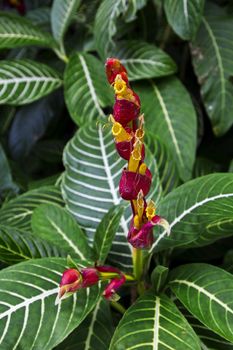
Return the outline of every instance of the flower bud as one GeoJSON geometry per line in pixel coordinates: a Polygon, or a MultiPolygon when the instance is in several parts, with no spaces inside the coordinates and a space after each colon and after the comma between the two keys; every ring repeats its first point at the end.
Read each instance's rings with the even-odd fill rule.
{"type": "Polygon", "coordinates": [[[96,268],[93,268],[89,267],[91,268],[86,268],[82,270],[82,278],[83,276],[82,288],[90,287],[91,286],[95,284],[99,281],[99,274],[96,268]]]}
{"type": "Polygon", "coordinates": [[[115,301],[119,300],[119,296],[116,293],[116,292],[121,286],[121,285],[125,283],[126,279],[124,275],[122,273],[119,278],[114,278],[107,286],[104,291],[103,295],[107,300],[111,301],[115,301]]]}
{"type": "Polygon", "coordinates": [[[118,59],[114,58],[108,58],[105,65],[107,78],[109,83],[112,84],[113,84],[117,75],[120,75],[125,82],[128,83],[128,81],[127,72],[125,68],[118,59]]]}
{"type": "Polygon", "coordinates": [[[130,171],[124,169],[120,180],[119,187],[119,192],[122,198],[126,200],[132,200],[137,199],[138,193],[139,193],[141,189],[145,197],[147,195],[150,189],[152,176],[150,171],[147,167],[147,169],[144,175],[130,171]]]}
{"type": "Polygon", "coordinates": [[[64,271],[60,284],[60,286],[58,296],[55,302],[56,305],[59,301],[59,299],[61,300],[67,298],[79,289],[82,288],[82,284],[83,280],[82,275],[80,271],[75,269],[69,269],[64,271]]]}
{"type": "Polygon", "coordinates": [[[140,102],[138,99],[138,103],[133,102],[126,99],[116,99],[113,109],[114,119],[118,122],[123,126],[125,126],[130,122],[134,120],[139,116],[140,110],[140,102]]]}

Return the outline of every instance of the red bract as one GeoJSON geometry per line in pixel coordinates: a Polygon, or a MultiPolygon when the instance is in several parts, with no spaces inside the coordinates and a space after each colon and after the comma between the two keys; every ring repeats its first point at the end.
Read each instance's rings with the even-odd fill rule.
{"type": "Polygon", "coordinates": [[[119,187],[119,192],[122,198],[126,200],[133,200],[137,199],[138,193],[139,193],[141,189],[145,197],[147,195],[150,189],[152,176],[150,171],[151,170],[147,169],[145,175],[130,171],[124,169],[120,180],[119,187]]]}
{"type": "Polygon", "coordinates": [[[115,278],[109,283],[105,289],[103,294],[106,299],[111,301],[115,301],[119,299],[119,297],[116,293],[117,290],[125,283],[126,279],[124,275],[122,273],[120,277],[121,278],[115,278]]]}
{"type": "Polygon", "coordinates": [[[128,240],[131,245],[135,248],[143,249],[150,248],[153,242],[153,223],[149,222],[148,222],[142,226],[140,230],[139,230],[134,227],[130,228],[128,235],[128,240]]]}
{"type": "Polygon", "coordinates": [[[113,84],[117,75],[120,74],[123,80],[127,83],[128,83],[128,81],[127,72],[125,68],[118,59],[114,58],[108,58],[106,61],[105,65],[107,78],[110,84],[113,84]]]}
{"type": "Polygon", "coordinates": [[[114,118],[117,122],[118,122],[123,126],[125,126],[130,122],[138,118],[140,111],[140,103],[138,106],[136,103],[129,101],[125,99],[116,99],[113,110],[114,118]]]}
{"type": "Polygon", "coordinates": [[[99,281],[99,274],[96,268],[84,268],[86,269],[82,269],[82,278],[83,276],[82,288],[89,287],[95,284],[99,281]]]}

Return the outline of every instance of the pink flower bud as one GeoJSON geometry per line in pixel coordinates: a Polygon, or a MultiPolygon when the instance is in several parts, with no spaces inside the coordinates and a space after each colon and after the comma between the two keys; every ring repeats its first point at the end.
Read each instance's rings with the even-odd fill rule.
{"type": "Polygon", "coordinates": [[[62,276],[61,283],[60,281],[60,286],[58,295],[58,299],[56,300],[56,304],[57,303],[59,299],[63,299],[76,291],[81,288],[82,288],[82,282],[83,280],[82,275],[79,270],[73,269],[67,269],[69,270],[65,270],[62,276]]]}
{"type": "Polygon", "coordinates": [[[127,83],[128,83],[128,81],[127,72],[125,68],[118,59],[114,58],[108,58],[105,64],[106,73],[108,81],[111,84],[113,84],[115,80],[116,76],[120,74],[123,80],[127,83]]]}
{"type": "Polygon", "coordinates": [[[144,175],[126,170],[124,169],[120,180],[119,187],[119,192],[122,198],[126,200],[132,200],[137,199],[138,193],[139,193],[141,189],[145,197],[147,195],[150,189],[152,177],[151,173],[149,169],[147,169],[145,174],[144,175]]]}
{"type": "Polygon", "coordinates": [[[126,280],[125,276],[122,273],[119,278],[114,278],[107,286],[104,291],[103,295],[106,299],[111,301],[115,301],[119,299],[118,294],[117,296],[116,292],[126,280]]]}
{"type": "Polygon", "coordinates": [[[140,112],[140,101],[137,95],[135,93],[134,95],[137,102],[138,103],[135,103],[126,99],[116,99],[113,109],[113,113],[115,121],[120,123],[121,125],[125,126],[130,122],[138,117],[140,112]]]}
{"type": "Polygon", "coordinates": [[[82,288],[89,287],[95,284],[99,281],[99,276],[98,272],[96,268],[84,268],[86,269],[82,269],[82,278],[83,276],[82,288]]]}
{"type": "Polygon", "coordinates": [[[134,227],[129,230],[128,236],[128,240],[131,245],[135,248],[143,249],[150,248],[153,242],[153,227],[154,225],[150,222],[148,222],[142,226],[140,230],[138,230],[135,228],[134,227]]]}

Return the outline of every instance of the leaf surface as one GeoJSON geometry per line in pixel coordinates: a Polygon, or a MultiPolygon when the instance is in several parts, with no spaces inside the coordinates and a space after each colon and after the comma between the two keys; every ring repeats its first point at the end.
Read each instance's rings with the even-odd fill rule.
{"type": "Polygon", "coordinates": [[[164,232],[159,235],[156,235],[156,239],[151,250],[160,250],[178,246],[200,246],[209,244],[214,241],[232,234],[233,222],[233,179],[231,174],[220,173],[207,175],[188,182],[171,192],[161,201],[157,212],[170,223],[171,229],[171,233],[169,237],[165,237],[166,233],[164,232]]]}
{"type": "Polygon", "coordinates": [[[19,16],[14,15],[2,12],[0,14],[0,48],[12,48],[31,45],[50,47],[54,47],[56,43],[54,41],[52,37],[49,33],[41,31],[39,27],[33,25],[33,23],[26,19],[19,16]]]}
{"type": "Polygon", "coordinates": [[[231,126],[233,122],[232,116],[233,102],[233,87],[231,79],[233,72],[233,64],[231,58],[233,50],[233,33],[232,29],[233,23],[233,17],[227,13],[225,9],[210,3],[208,3],[201,26],[192,45],[192,54],[194,67],[201,89],[201,93],[205,107],[211,121],[214,133],[218,136],[223,135],[231,126]]]}
{"type": "Polygon", "coordinates": [[[124,64],[127,70],[129,77],[130,81],[148,78],[160,77],[170,75],[176,72],[176,65],[174,61],[164,52],[160,49],[153,45],[140,41],[130,40],[128,41],[120,41],[117,45],[113,52],[113,56],[114,56],[121,60],[122,64],[124,64]]]}
{"type": "Polygon", "coordinates": [[[233,285],[233,276],[229,273],[217,267],[206,264],[189,264],[187,265],[181,266],[172,271],[170,278],[170,287],[177,297],[182,303],[191,313],[193,315],[207,327],[229,341],[233,342],[233,331],[232,327],[233,321],[232,293],[233,285]]]}
{"type": "Polygon", "coordinates": [[[81,260],[89,260],[92,256],[91,249],[88,245],[86,237],[76,221],[65,209],[53,204],[44,204],[35,209],[32,216],[31,222],[33,233],[36,237],[39,237],[44,240],[54,244],[58,248],[60,247],[66,251],[71,255],[77,256],[81,260]]]}
{"type": "Polygon", "coordinates": [[[113,103],[113,97],[110,89],[107,83],[103,64],[96,58],[89,54],[84,53],[80,54],[75,54],[71,56],[67,65],[64,78],[65,98],[66,104],[70,114],[75,123],[81,126],[86,123],[100,118],[104,118],[105,114],[102,108],[113,103]]]}
{"type": "Polygon", "coordinates": [[[185,40],[192,39],[195,35],[201,22],[203,13],[205,0],[164,0],[164,6],[168,22],[176,33],[185,40]]]}
{"type": "Polygon", "coordinates": [[[29,60],[23,59],[21,60],[6,60],[0,62],[0,104],[21,105],[30,103],[48,94],[62,85],[62,81],[59,75],[55,70],[44,64],[29,60]]]}
{"type": "Polygon", "coordinates": [[[174,161],[178,168],[181,179],[185,181],[191,178],[196,149],[196,132],[197,128],[196,121],[196,114],[190,97],[187,91],[181,83],[176,77],[171,77],[155,82],[144,82],[135,86],[135,89],[140,97],[142,104],[142,110],[145,115],[145,128],[159,136],[162,141],[167,147],[173,157],[174,161]]]}
{"type": "Polygon", "coordinates": [[[200,350],[200,344],[198,338],[184,317],[172,301],[165,295],[156,296],[151,292],[149,292],[137,300],[135,304],[130,307],[126,312],[117,327],[111,342],[110,350],[132,349],[155,350],[172,349],[181,350],[185,349],[200,350]]]}

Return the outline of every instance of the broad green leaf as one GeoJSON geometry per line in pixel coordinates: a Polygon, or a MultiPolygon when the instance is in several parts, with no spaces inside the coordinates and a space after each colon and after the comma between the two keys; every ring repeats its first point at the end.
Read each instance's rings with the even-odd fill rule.
{"type": "Polygon", "coordinates": [[[233,344],[227,341],[207,328],[202,324],[194,317],[183,307],[179,305],[179,309],[185,317],[196,333],[199,337],[202,343],[202,349],[205,350],[232,350],[233,348],[233,344]]]}
{"type": "Polygon", "coordinates": [[[97,304],[93,312],[89,314],[81,324],[73,332],[69,337],[56,348],[56,350],[89,350],[87,349],[96,350],[109,350],[109,346],[113,332],[113,328],[109,304],[106,300],[100,299],[97,304]]]}
{"type": "Polygon", "coordinates": [[[179,36],[185,40],[192,39],[195,35],[201,22],[203,13],[205,0],[164,0],[164,6],[168,22],[172,28],[179,36]]]}
{"type": "Polygon", "coordinates": [[[174,270],[172,272],[170,276],[170,287],[177,297],[188,310],[193,315],[207,327],[224,338],[232,342],[233,342],[233,328],[232,330],[233,318],[232,293],[233,287],[233,276],[229,273],[217,267],[206,264],[190,264],[181,266],[174,270]]]}
{"type": "Polygon", "coordinates": [[[160,202],[158,210],[159,215],[166,218],[170,224],[171,228],[171,234],[167,238],[165,232],[159,235],[153,245],[152,250],[161,250],[177,246],[200,246],[209,244],[212,242],[227,236],[232,235],[233,223],[233,179],[231,174],[220,173],[207,175],[190,181],[171,192],[160,202]]]}
{"type": "Polygon", "coordinates": [[[53,348],[58,344],[83,321],[86,316],[94,307],[98,301],[100,296],[100,288],[97,286],[81,290],[76,294],[56,306],[54,305],[58,290],[59,283],[63,272],[66,268],[66,261],[62,258],[43,258],[21,263],[0,271],[0,282],[1,286],[0,293],[0,345],[2,349],[22,349],[49,350],[53,348]]]}
{"type": "Polygon", "coordinates": [[[52,30],[54,38],[61,44],[63,44],[63,39],[66,31],[68,27],[72,20],[72,18],[77,10],[79,6],[81,1],[79,0],[54,0],[53,3],[51,13],[51,18],[52,30]]]}
{"type": "Polygon", "coordinates": [[[17,193],[19,189],[17,185],[14,182],[12,176],[10,167],[5,153],[3,148],[0,143],[0,197],[1,197],[6,194],[7,196],[7,192],[11,192],[14,194],[16,194],[17,193]]]}
{"type": "Polygon", "coordinates": [[[65,209],[53,204],[46,204],[38,206],[34,211],[31,220],[32,230],[34,235],[44,240],[54,244],[58,248],[60,247],[69,253],[70,255],[78,257],[81,260],[87,260],[91,259],[92,254],[91,249],[88,245],[87,240],[85,235],[78,225],[76,221],[65,209]]]}
{"type": "Polygon", "coordinates": [[[158,169],[160,180],[162,185],[163,193],[166,194],[171,191],[179,185],[180,181],[177,166],[173,160],[172,154],[167,148],[165,143],[161,141],[160,137],[151,133],[148,129],[145,136],[145,141],[151,152],[154,155],[157,162],[158,169]]]}
{"type": "Polygon", "coordinates": [[[124,18],[126,22],[134,21],[136,19],[136,15],[137,11],[142,9],[146,4],[148,0],[136,0],[128,2],[128,7],[126,13],[124,14],[124,18]]]}
{"type": "Polygon", "coordinates": [[[66,104],[70,114],[75,123],[79,125],[82,125],[98,118],[105,118],[105,114],[102,108],[112,104],[113,100],[111,90],[107,84],[107,82],[104,70],[104,65],[95,57],[89,54],[81,53],[83,54],[75,54],[71,56],[67,65],[64,78],[65,98],[66,104]]]}
{"type": "Polygon", "coordinates": [[[152,272],[151,277],[151,281],[153,289],[155,289],[155,292],[158,294],[163,288],[166,282],[169,270],[168,268],[161,265],[157,265],[152,272]]]}
{"type": "Polygon", "coordinates": [[[62,206],[64,203],[61,197],[60,191],[58,187],[52,186],[48,186],[37,189],[29,191],[8,202],[1,208],[0,213],[0,221],[1,225],[13,227],[27,232],[31,232],[31,217],[34,209],[41,204],[45,204],[52,203],[57,204],[62,206]]]}
{"type": "Polygon", "coordinates": [[[153,292],[149,292],[137,300],[135,304],[130,307],[124,315],[116,329],[110,345],[110,350],[134,349],[153,350],[173,349],[178,350],[188,349],[193,350],[201,350],[200,345],[198,337],[197,337],[189,324],[173,302],[166,295],[155,296],[153,292]]]}
{"type": "Polygon", "coordinates": [[[50,16],[50,8],[48,7],[40,7],[27,11],[26,15],[29,20],[30,18],[30,21],[39,26],[45,30],[50,32],[51,31],[50,16]]]}
{"type": "Polygon", "coordinates": [[[0,260],[8,264],[13,264],[17,263],[21,261],[28,260],[34,258],[53,257],[57,257],[61,256],[66,257],[68,252],[64,250],[62,246],[58,247],[50,242],[43,240],[39,237],[36,237],[27,232],[26,233],[15,228],[0,226],[0,260]]]}
{"type": "MultiPolygon", "coordinates": [[[[110,132],[98,127],[94,123],[80,128],[75,135],[66,146],[64,154],[64,163],[66,170],[64,174],[62,185],[62,192],[64,200],[69,211],[74,215],[81,226],[88,235],[91,242],[93,241],[94,232],[104,216],[112,206],[120,204],[121,200],[118,190],[118,186],[123,167],[125,166],[125,161],[119,157],[115,149],[113,138],[110,132]]],[[[129,205],[121,219],[119,229],[115,237],[109,257],[112,262],[125,269],[131,269],[132,264],[130,247],[126,240],[129,223],[131,219],[131,208],[129,205]]],[[[147,153],[146,163],[151,170],[153,175],[153,180],[151,196],[157,203],[161,193],[160,185],[155,160],[147,149],[147,153]]]]}
{"type": "Polygon", "coordinates": [[[56,44],[54,40],[51,35],[46,32],[44,32],[38,27],[28,20],[19,16],[14,15],[4,12],[0,12],[0,48],[12,48],[26,46],[30,45],[37,46],[54,47],[56,44]]]}
{"type": "Polygon", "coordinates": [[[170,77],[156,82],[144,82],[135,86],[135,90],[140,96],[142,104],[142,110],[145,114],[145,127],[150,131],[159,136],[162,141],[167,147],[171,154],[178,168],[181,179],[185,181],[191,177],[196,149],[196,134],[197,130],[196,119],[196,114],[190,97],[187,91],[178,79],[174,77],[170,77]]]}
{"type": "Polygon", "coordinates": [[[58,88],[62,84],[62,80],[56,71],[44,64],[28,60],[6,60],[0,62],[0,104],[21,105],[32,102],[48,94],[58,88]]]}
{"type": "Polygon", "coordinates": [[[232,29],[233,23],[233,19],[232,15],[228,14],[225,9],[210,3],[208,3],[201,26],[192,45],[193,65],[201,88],[201,92],[205,107],[211,121],[214,133],[218,136],[223,135],[231,126],[233,122],[232,116],[233,102],[233,86],[230,80],[233,74],[233,64],[231,59],[231,55],[233,51],[233,33],[232,29]]]}
{"type": "Polygon", "coordinates": [[[112,55],[116,57],[121,60],[122,64],[124,64],[127,70],[130,80],[137,80],[141,79],[148,78],[160,77],[170,75],[176,72],[176,65],[174,61],[164,52],[160,49],[153,45],[140,41],[133,40],[129,41],[120,41],[114,49],[112,55]]]}
{"type": "Polygon", "coordinates": [[[119,17],[127,12],[128,5],[125,0],[104,0],[99,7],[95,18],[94,35],[97,50],[101,58],[104,60],[107,58],[111,50],[114,45],[113,38],[117,31],[116,21],[119,17]]]}
{"type": "Polygon", "coordinates": [[[95,254],[96,259],[99,263],[100,265],[104,264],[105,261],[111,248],[113,240],[118,229],[120,222],[120,220],[124,211],[123,207],[117,206],[113,206],[109,211],[102,219],[100,223],[97,228],[94,238],[93,246],[95,254]]]}

